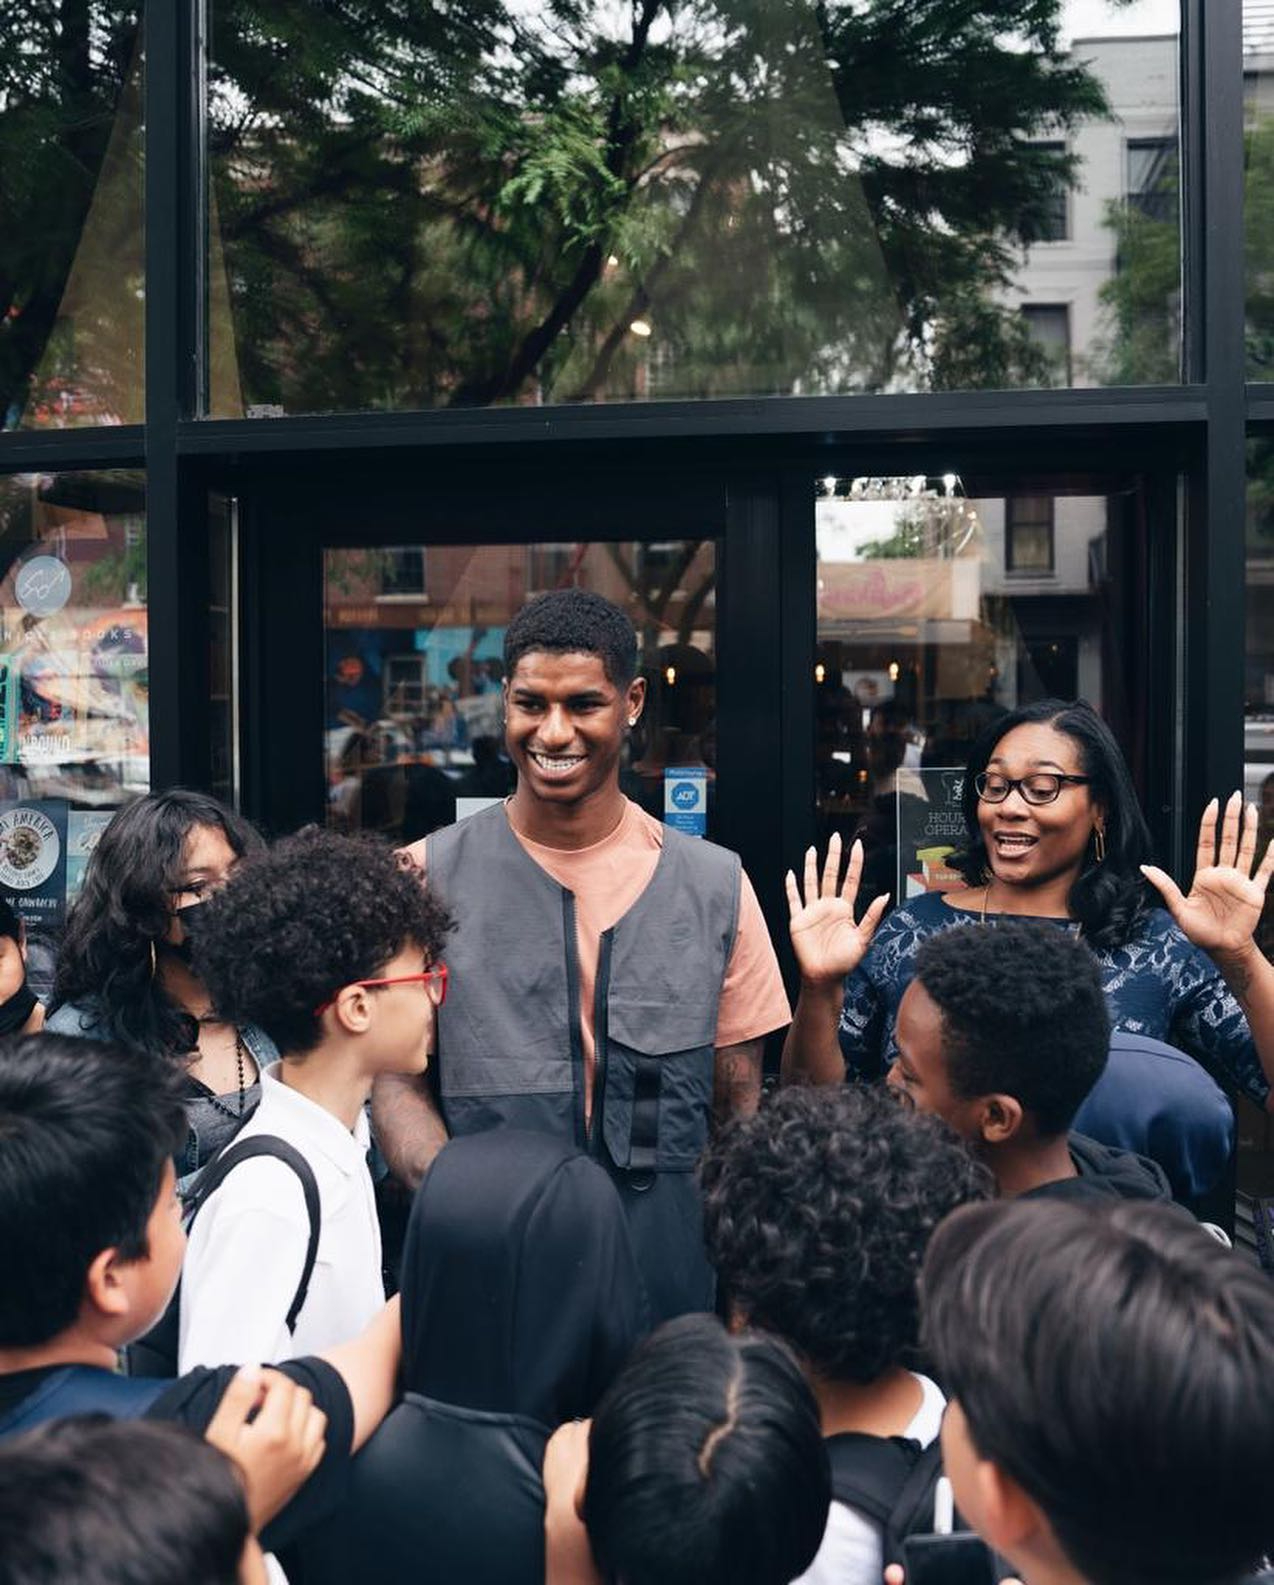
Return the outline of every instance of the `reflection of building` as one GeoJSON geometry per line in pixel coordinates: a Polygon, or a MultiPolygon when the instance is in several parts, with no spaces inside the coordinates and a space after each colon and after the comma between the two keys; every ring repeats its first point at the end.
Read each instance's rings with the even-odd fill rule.
{"type": "Polygon", "coordinates": [[[1120,268],[1115,215],[1124,203],[1156,220],[1175,221],[1177,200],[1178,96],[1178,41],[1177,37],[1075,39],[1071,54],[1103,84],[1111,116],[1080,123],[1068,140],[1059,137],[1052,146],[1073,154],[1079,164],[1071,190],[1058,192],[1045,237],[1032,245],[1016,275],[1008,300],[1020,307],[1035,338],[1057,358],[1056,384],[1084,386],[1108,383],[1099,373],[1112,327],[1101,291],[1120,268]]]}

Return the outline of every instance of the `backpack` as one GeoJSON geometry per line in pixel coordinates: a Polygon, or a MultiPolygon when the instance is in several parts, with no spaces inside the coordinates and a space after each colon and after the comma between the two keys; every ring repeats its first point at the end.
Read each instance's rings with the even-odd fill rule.
{"type": "Polygon", "coordinates": [[[839,1433],[825,1440],[831,1468],[832,1498],[861,1513],[881,1529],[884,1565],[904,1562],[902,1544],[908,1536],[933,1532],[935,1487],[943,1472],[941,1446],[937,1438],[923,1450],[917,1441],[900,1437],[883,1438],[863,1433],[839,1433]]]}
{"type": "MultiPolygon", "coordinates": [[[[198,1174],[186,1199],[184,1221],[187,1234],[203,1206],[236,1166],[252,1157],[267,1156],[283,1161],[298,1176],[303,1190],[309,1222],[309,1240],[300,1280],[285,1321],[290,1335],[294,1332],[298,1317],[305,1301],[316,1260],[321,1226],[321,1211],[317,1182],[308,1161],[293,1145],[274,1135],[260,1134],[234,1140],[198,1174]]],[[[153,1328],[126,1349],[129,1377],[172,1378],[177,1374],[181,1287],[180,1282],[165,1312],[153,1328]]]]}
{"type": "Polygon", "coordinates": [[[141,1419],[167,1388],[167,1382],[132,1379],[95,1366],[71,1365],[52,1372],[27,1396],[0,1417],[0,1438],[20,1433],[55,1420],[78,1415],[104,1415],[112,1419],[141,1419]]]}

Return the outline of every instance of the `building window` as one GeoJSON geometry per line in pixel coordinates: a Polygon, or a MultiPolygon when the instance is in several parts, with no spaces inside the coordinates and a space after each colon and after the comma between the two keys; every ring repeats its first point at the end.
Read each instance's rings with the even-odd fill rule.
{"type": "Polygon", "coordinates": [[[383,560],[381,574],[381,598],[421,599],[427,596],[426,573],[426,550],[420,546],[401,546],[389,548],[382,552],[383,560]]]}
{"type": "MultiPolygon", "coordinates": [[[[1029,240],[1033,242],[1059,242],[1070,240],[1069,215],[1069,186],[1065,178],[1059,173],[1055,173],[1052,178],[1047,200],[1042,208],[1038,226],[1029,240]]],[[[1036,142],[1031,146],[1041,153],[1051,156],[1065,156],[1068,146],[1063,142],[1036,142]]]]}
{"type": "Polygon", "coordinates": [[[527,589],[528,597],[536,593],[571,587],[577,584],[583,558],[588,546],[573,542],[545,542],[528,548],[527,553],[527,589]]]}
{"type": "Polygon", "coordinates": [[[1126,192],[1128,206],[1154,221],[1175,222],[1177,213],[1178,175],[1177,141],[1174,136],[1128,140],[1126,147],[1126,192]]]}
{"type": "Polygon", "coordinates": [[[1071,384],[1070,308],[1065,304],[1023,305],[1021,311],[1031,338],[1048,356],[1054,378],[1061,384],[1071,384]]]}
{"type": "Polygon", "coordinates": [[[1010,496],[1006,502],[1005,529],[1005,563],[1007,572],[1021,576],[1048,576],[1054,573],[1054,502],[1052,496],[1032,495],[1010,496]]]}

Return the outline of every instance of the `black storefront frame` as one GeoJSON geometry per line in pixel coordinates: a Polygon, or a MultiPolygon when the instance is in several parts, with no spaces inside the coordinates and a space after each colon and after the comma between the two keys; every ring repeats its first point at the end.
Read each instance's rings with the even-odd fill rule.
{"type": "MultiPolygon", "coordinates": [[[[474,456],[560,461],[575,451],[639,471],[689,449],[700,467],[720,470],[729,498],[733,621],[743,632],[778,631],[766,676],[755,645],[731,648],[729,663],[751,669],[745,695],[779,730],[778,755],[755,804],[776,813],[784,851],[792,853],[811,820],[813,709],[803,689],[782,690],[782,677],[803,675],[814,649],[813,528],[807,469],[863,446],[904,454],[968,445],[1086,456],[1105,442],[1190,461],[1184,489],[1182,544],[1165,548],[1149,597],[1170,606],[1157,617],[1156,665],[1172,668],[1174,687],[1155,736],[1167,730],[1175,758],[1170,862],[1180,868],[1189,850],[1184,810],[1196,809],[1212,791],[1242,784],[1243,737],[1245,425],[1274,420],[1274,388],[1244,384],[1242,8],[1238,0],[1182,0],[1182,147],[1186,179],[1182,220],[1185,385],[1157,388],[954,393],[607,405],[603,407],[378,414],[213,422],[197,418],[207,363],[204,291],[206,173],[200,123],[206,14],[203,0],[153,0],[145,7],[146,203],[146,426],[0,435],[0,473],[145,466],[151,626],[152,783],[207,785],[211,772],[208,732],[208,494],[213,485],[247,497],[257,481],[311,468],[316,453],[382,466],[391,454],[474,456]]],[[[259,588],[243,617],[268,620],[259,588]]],[[[243,731],[259,738],[264,726],[248,713],[243,731]]]]}

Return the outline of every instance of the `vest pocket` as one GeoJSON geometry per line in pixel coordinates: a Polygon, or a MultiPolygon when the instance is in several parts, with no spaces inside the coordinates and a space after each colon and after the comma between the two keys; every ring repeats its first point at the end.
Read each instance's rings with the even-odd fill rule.
{"type": "Polygon", "coordinates": [[[667,1004],[618,1003],[612,998],[609,1005],[602,1112],[602,1133],[608,1155],[617,1168],[635,1171],[690,1171],[695,1166],[707,1138],[712,1092],[714,1053],[710,1033],[706,1043],[686,1044],[687,1037],[701,1036],[707,1010],[667,1004]]]}

